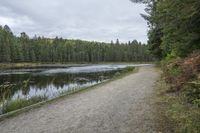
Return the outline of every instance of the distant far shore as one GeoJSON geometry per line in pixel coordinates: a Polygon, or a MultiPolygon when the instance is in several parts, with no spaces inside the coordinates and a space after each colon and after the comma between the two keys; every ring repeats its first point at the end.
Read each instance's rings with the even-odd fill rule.
{"type": "Polygon", "coordinates": [[[25,68],[23,69],[34,68],[64,68],[69,67],[82,66],[94,64],[153,64],[153,62],[58,62],[54,63],[50,62],[48,64],[48,62],[46,63],[0,63],[0,69],[21,69],[25,68]]]}

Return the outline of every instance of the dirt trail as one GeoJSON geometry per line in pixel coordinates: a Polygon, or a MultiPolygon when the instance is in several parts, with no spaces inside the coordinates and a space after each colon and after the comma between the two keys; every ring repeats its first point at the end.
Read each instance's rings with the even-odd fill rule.
{"type": "Polygon", "coordinates": [[[155,103],[155,95],[154,84],[159,74],[156,71],[154,67],[147,66],[149,67],[141,67],[138,73],[132,74],[120,79],[113,81],[101,86],[98,86],[93,89],[79,93],[73,95],[56,101],[45,105],[39,108],[33,109],[25,113],[23,113],[15,117],[0,122],[0,132],[3,133],[152,133],[157,132],[155,123],[156,111],[153,106],[155,103]]]}

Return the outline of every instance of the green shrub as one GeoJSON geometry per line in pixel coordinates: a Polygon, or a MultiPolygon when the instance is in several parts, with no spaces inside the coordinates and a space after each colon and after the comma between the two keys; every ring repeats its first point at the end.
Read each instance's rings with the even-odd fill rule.
{"type": "Polygon", "coordinates": [[[175,51],[174,50],[170,52],[172,53],[167,54],[166,58],[165,59],[166,61],[170,61],[174,59],[178,58],[178,57],[175,51]]]}
{"type": "Polygon", "coordinates": [[[194,101],[193,99],[193,104],[198,105],[196,106],[200,107],[200,99],[195,99],[194,101]]]}
{"type": "Polygon", "coordinates": [[[115,77],[120,76],[121,73],[120,72],[116,72],[114,76],[115,77]]]}
{"type": "Polygon", "coordinates": [[[194,82],[190,82],[190,84],[186,86],[185,87],[185,93],[190,104],[191,103],[197,105],[199,108],[200,106],[200,83],[197,81],[192,81],[194,82]]]}
{"type": "Polygon", "coordinates": [[[122,72],[129,72],[134,70],[136,68],[134,67],[129,66],[129,67],[124,68],[122,72]]]}
{"type": "Polygon", "coordinates": [[[175,67],[172,67],[169,71],[170,76],[177,76],[181,74],[182,73],[182,69],[178,66],[173,66],[175,67]]]}

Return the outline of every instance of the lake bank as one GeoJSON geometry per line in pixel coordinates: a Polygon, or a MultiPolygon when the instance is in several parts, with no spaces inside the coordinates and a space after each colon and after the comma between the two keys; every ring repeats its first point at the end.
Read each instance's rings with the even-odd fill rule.
{"type": "Polygon", "coordinates": [[[119,73],[110,79],[100,83],[86,87],[83,88],[75,89],[69,92],[65,92],[60,95],[59,96],[52,99],[47,100],[38,102],[38,103],[33,104],[29,106],[21,108],[20,110],[20,108],[16,110],[0,115],[0,121],[1,121],[7,118],[13,117],[20,114],[28,111],[32,109],[38,108],[46,104],[57,101],[58,100],[60,100],[67,97],[67,96],[71,96],[71,95],[79,93],[83,93],[84,92],[95,88],[96,87],[100,87],[106,84],[122,78],[131,74],[136,73],[139,71],[139,68],[135,68],[131,70],[130,68],[127,69],[123,71],[123,72],[119,74],[119,73]]]}

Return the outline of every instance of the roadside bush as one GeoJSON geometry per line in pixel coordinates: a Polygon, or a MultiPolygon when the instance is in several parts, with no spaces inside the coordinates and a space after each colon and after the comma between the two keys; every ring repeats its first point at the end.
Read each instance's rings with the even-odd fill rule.
{"type": "Polygon", "coordinates": [[[178,57],[175,51],[173,51],[169,54],[167,54],[167,58],[166,56],[165,61],[170,61],[174,59],[177,59],[178,57]]]}
{"type": "Polygon", "coordinates": [[[122,72],[129,72],[134,70],[136,68],[134,67],[127,67],[125,68],[124,68],[122,72]]]}
{"type": "Polygon", "coordinates": [[[185,79],[186,81],[185,77],[181,76],[181,75],[183,72],[182,67],[181,69],[182,59],[178,58],[177,59],[169,60],[162,61],[162,66],[161,64],[164,73],[163,77],[164,75],[166,82],[170,84],[171,86],[170,90],[168,91],[175,91],[180,90],[180,89],[182,85],[182,82],[183,84],[185,79]]]}
{"type": "Polygon", "coordinates": [[[185,91],[187,98],[189,102],[194,104],[198,106],[199,108],[200,106],[200,82],[196,81],[197,82],[190,82],[189,85],[185,86],[185,91]]]}
{"type": "Polygon", "coordinates": [[[162,68],[164,73],[163,75],[165,78],[166,82],[170,84],[171,85],[170,90],[167,90],[170,92],[182,90],[184,91],[188,100],[188,102],[195,104],[199,106],[200,104],[200,85],[199,87],[200,79],[200,51],[196,52],[195,52],[188,57],[184,59],[177,58],[175,59],[169,60],[169,59],[162,61],[162,68]]]}

